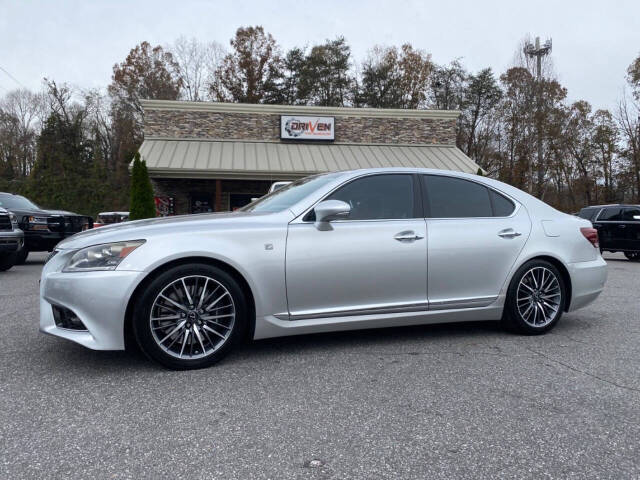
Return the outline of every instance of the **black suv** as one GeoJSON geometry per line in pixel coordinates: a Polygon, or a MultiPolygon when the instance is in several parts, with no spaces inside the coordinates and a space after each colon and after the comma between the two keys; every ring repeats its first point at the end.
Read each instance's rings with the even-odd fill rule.
{"type": "Polygon", "coordinates": [[[23,264],[30,251],[52,251],[57,243],[63,239],[76,233],[93,227],[93,218],[64,211],[46,210],[41,208],[23,196],[0,192],[0,206],[13,213],[17,218],[19,226],[24,232],[24,248],[20,251],[16,264],[23,264]]]}
{"type": "Polygon", "coordinates": [[[634,261],[640,261],[640,205],[629,205],[619,204],[617,205],[605,205],[584,207],[579,213],[580,217],[590,220],[598,231],[600,251],[623,252],[628,259],[634,261]]]}

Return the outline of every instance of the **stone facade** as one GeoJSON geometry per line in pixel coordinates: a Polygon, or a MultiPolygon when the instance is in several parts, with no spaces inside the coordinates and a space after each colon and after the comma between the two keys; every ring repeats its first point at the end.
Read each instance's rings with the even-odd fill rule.
{"type": "MultiPolygon", "coordinates": [[[[455,145],[457,112],[364,109],[319,107],[301,107],[266,105],[220,104],[198,104],[190,102],[150,101],[141,101],[144,111],[144,133],[146,138],[255,141],[260,142],[280,142],[280,115],[330,116],[335,118],[335,140],[330,143],[352,144],[425,145],[455,145]]],[[[205,211],[228,211],[248,203],[252,197],[259,197],[267,192],[272,182],[282,179],[274,178],[270,181],[262,181],[249,178],[238,180],[216,178],[216,173],[212,170],[210,178],[180,178],[179,172],[172,178],[154,177],[154,172],[150,170],[155,196],[173,198],[175,214],[199,213],[205,211]]]]}
{"type": "MultiPolygon", "coordinates": [[[[275,114],[168,110],[147,109],[145,112],[144,131],[146,137],[214,139],[268,141],[280,141],[280,115],[275,114]]],[[[335,142],[342,143],[381,144],[440,144],[451,145],[455,144],[456,119],[353,116],[335,116],[335,142]]]]}

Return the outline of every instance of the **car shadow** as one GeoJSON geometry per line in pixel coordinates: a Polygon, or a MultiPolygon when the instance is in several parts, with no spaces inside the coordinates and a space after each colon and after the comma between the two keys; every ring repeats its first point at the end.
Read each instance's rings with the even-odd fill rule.
{"type": "MultiPolygon", "coordinates": [[[[324,352],[353,350],[354,352],[373,351],[395,342],[423,340],[431,342],[458,339],[462,337],[475,338],[479,343],[487,337],[511,335],[500,327],[499,322],[492,321],[472,322],[393,327],[300,335],[244,342],[218,365],[234,365],[247,362],[262,362],[267,358],[280,356],[284,353],[294,355],[304,353],[324,352]]],[[[58,369],[67,373],[96,375],[111,373],[115,371],[163,371],[162,367],[148,359],[136,345],[129,345],[126,351],[101,351],[91,350],[74,343],[51,337],[48,347],[40,349],[40,354],[46,357],[45,364],[47,369],[58,369]]]]}
{"type": "MultiPolygon", "coordinates": [[[[386,348],[406,342],[408,347],[401,352],[410,355],[424,353],[424,348],[431,344],[458,343],[465,339],[467,343],[492,347],[494,341],[503,341],[509,338],[520,339],[537,337],[525,337],[506,331],[498,321],[477,321],[468,322],[392,327],[299,335],[244,342],[233,352],[219,364],[222,369],[224,365],[231,367],[248,363],[264,363],[286,355],[293,355],[323,353],[385,354],[386,348]]],[[[152,372],[169,371],[147,358],[136,345],[128,346],[127,351],[94,351],[73,343],[57,340],[45,353],[55,358],[48,358],[50,368],[60,365],[60,369],[69,373],[71,367],[75,373],[85,372],[89,375],[109,374],[116,370],[121,371],[152,372]]],[[[563,336],[571,335],[574,330],[584,331],[587,325],[578,319],[565,317],[550,335],[557,334],[563,336]]]]}

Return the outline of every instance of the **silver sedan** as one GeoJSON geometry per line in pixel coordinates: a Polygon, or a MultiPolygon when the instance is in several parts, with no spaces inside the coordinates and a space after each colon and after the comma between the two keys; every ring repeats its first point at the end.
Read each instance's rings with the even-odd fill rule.
{"type": "Polygon", "coordinates": [[[133,338],[149,357],[170,368],[185,369],[209,366],[222,358],[243,338],[258,339],[288,335],[445,322],[499,320],[509,329],[526,334],[545,333],[555,326],[564,312],[583,308],[601,293],[607,276],[606,265],[600,254],[597,233],[589,221],[564,214],[512,186],[484,177],[448,171],[413,169],[370,169],[312,176],[292,183],[235,212],[161,218],[118,224],[78,234],[60,243],[42,269],[40,330],[100,350],[125,349],[125,339],[133,338]]]}

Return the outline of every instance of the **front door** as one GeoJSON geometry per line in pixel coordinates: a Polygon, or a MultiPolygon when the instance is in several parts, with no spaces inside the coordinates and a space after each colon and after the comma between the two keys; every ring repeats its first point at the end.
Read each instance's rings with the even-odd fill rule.
{"type": "Polygon", "coordinates": [[[449,309],[487,306],[495,301],[528,237],[531,229],[531,222],[524,208],[520,208],[510,199],[498,192],[476,182],[443,175],[425,175],[423,180],[428,239],[428,284],[429,310],[449,309]]]}
{"type": "Polygon", "coordinates": [[[331,222],[331,229],[323,232],[315,227],[312,214],[301,221],[293,221],[289,227],[286,256],[286,279],[289,311],[291,320],[375,313],[379,314],[426,310],[427,252],[425,222],[421,212],[422,207],[418,193],[416,177],[410,174],[380,174],[360,177],[341,187],[325,198],[345,201],[352,207],[348,219],[331,222]]]}

